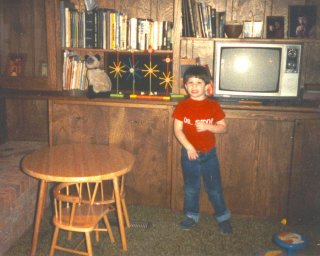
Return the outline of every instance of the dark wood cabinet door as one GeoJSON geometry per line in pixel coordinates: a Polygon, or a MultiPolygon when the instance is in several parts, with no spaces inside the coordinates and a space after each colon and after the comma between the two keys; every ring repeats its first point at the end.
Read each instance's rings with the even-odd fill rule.
{"type": "Polygon", "coordinates": [[[312,223],[319,222],[320,210],[320,118],[315,119],[305,120],[297,120],[295,126],[294,143],[292,167],[291,180],[291,186],[289,198],[288,213],[288,217],[289,221],[294,222],[312,223]]]}
{"type": "Polygon", "coordinates": [[[166,108],[141,108],[119,107],[110,107],[109,124],[110,129],[109,140],[110,144],[115,144],[133,153],[136,157],[136,161],[132,172],[127,175],[126,183],[128,202],[138,205],[143,205],[170,208],[171,180],[171,133],[170,129],[171,119],[169,110],[166,108]]]}
{"type": "Polygon", "coordinates": [[[269,119],[265,120],[239,119],[228,119],[228,132],[219,137],[218,146],[221,165],[222,180],[224,184],[225,196],[229,206],[234,213],[259,216],[268,216],[272,217],[285,215],[289,183],[288,176],[290,167],[292,143],[293,121],[281,121],[269,119]]]}
{"type": "Polygon", "coordinates": [[[170,108],[166,107],[145,108],[141,107],[128,107],[123,104],[115,106],[106,106],[75,104],[70,104],[60,101],[51,105],[51,139],[53,144],[70,143],[92,143],[111,144],[116,145],[133,153],[136,157],[136,161],[132,172],[127,175],[126,183],[127,195],[127,202],[139,205],[154,206],[159,207],[170,208],[171,178],[171,126],[170,108]]]}
{"type": "MultiPolygon", "coordinates": [[[[283,121],[275,120],[270,116],[263,119],[257,119],[241,117],[227,119],[228,128],[226,133],[217,135],[217,150],[221,168],[221,174],[225,197],[228,206],[233,213],[237,214],[274,217],[277,216],[285,216],[286,212],[289,182],[288,178],[290,167],[292,145],[293,121],[283,121]]],[[[183,182],[181,172],[181,166],[176,176],[175,182],[179,185],[175,186],[174,201],[174,208],[181,210],[183,207],[183,182]]],[[[201,201],[201,210],[205,212],[212,212],[213,209],[202,186],[201,201]]],[[[176,166],[180,166],[177,162],[176,166]]]]}

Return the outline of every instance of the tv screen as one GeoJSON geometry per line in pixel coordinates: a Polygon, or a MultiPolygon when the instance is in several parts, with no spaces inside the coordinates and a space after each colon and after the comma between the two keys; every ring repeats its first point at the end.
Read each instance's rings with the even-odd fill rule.
{"type": "Polygon", "coordinates": [[[281,48],[261,48],[239,47],[222,47],[221,51],[220,70],[220,77],[219,86],[221,90],[229,91],[250,92],[277,92],[279,89],[279,84],[281,65],[281,48]]]}

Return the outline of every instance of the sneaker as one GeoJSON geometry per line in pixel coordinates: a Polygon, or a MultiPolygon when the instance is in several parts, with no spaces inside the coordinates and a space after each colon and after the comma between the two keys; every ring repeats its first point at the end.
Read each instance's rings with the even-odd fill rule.
{"type": "Polygon", "coordinates": [[[233,233],[232,227],[230,221],[228,220],[221,222],[218,224],[220,229],[220,233],[223,235],[229,235],[233,233]]]}
{"type": "Polygon", "coordinates": [[[196,223],[197,222],[193,219],[188,217],[180,223],[180,226],[182,230],[188,230],[192,229],[192,228],[196,223]]]}

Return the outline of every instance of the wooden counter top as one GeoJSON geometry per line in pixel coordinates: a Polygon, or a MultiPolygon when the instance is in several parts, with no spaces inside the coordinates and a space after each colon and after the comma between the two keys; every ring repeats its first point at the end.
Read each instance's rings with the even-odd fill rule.
{"type": "MultiPolygon", "coordinates": [[[[92,98],[88,98],[83,91],[38,91],[22,90],[6,89],[0,88],[0,97],[13,98],[41,99],[46,100],[58,100],[71,101],[78,104],[101,105],[114,105],[112,104],[136,105],[148,107],[152,106],[156,108],[162,108],[166,106],[175,106],[178,101],[176,100],[172,101],[152,100],[130,99],[123,99],[102,97],[92,98]]],[[[231,100],[223,101],[222,99],[221,104],[224,109],[237,110],[279,111],[300,112],[320,112],[320,101],[304,100],[265,101],[264,102],[248,101],[229,101],[231,100]]]]}

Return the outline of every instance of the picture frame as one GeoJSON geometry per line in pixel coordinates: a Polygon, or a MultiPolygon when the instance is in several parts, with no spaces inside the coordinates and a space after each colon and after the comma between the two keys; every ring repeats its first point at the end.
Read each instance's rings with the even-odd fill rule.
{"type": "Polygon", "coordinates": [[[243,37],[246,38],[260,38],[262,37],[263,25],[263,21],[244,21],[243,28],[243,37]]]}
{"type": "Polygon", "coordinates": [[[23,75],[24,69],[25,60],[26,58],[24,54],[10,53],[8,56],[7,60],[6,71],[6,75],[12,77],[18,77],[23,75]]]}
{"type": "Polygon", "coordinates": [[[270,39],[274,38],[281,39],[279,38],[284,38],[284,16],[267,16],[266,19],[266,38],[270,39]]]}
{"type": "Polygon", "coordinates": [[[291,38],[315,38],[316,34],[316,27],[317,7],[314,5],[293,5],[288,7],[288,36],[291,38]]]}

